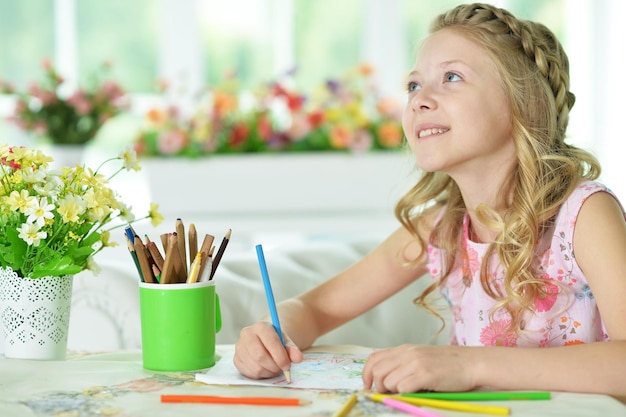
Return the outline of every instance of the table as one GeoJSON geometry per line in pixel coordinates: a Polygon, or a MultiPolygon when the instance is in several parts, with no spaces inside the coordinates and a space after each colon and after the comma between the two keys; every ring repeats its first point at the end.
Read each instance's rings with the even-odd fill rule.
{"type": "MultiPolygon", "coordinates": [[[[233,416],[310,417],[331,416],[350,394],[344,391],[306,390],[251,386],[243,387],[206,385],[195,381],[195,372],[166,373],[143,370],[140,350],[129,351],[94,353],[70,353],[66,361],[35,361],[0,358],[0,416],[21,417],[84,417],[88,416],[151,417],[180,415],[188,417],[199,416],[233,416]],[[282,407],[231,405],[185,404],[164,404],[160,402],[160,394],[184,394],[207,395],[264,396],[296,397],[311,400],[311,405],[295,407],[282,407]]],[[[521,401],[496,404],[511,406],[512,416],[552,416],[608,416],[615,417],[626,416],[626,406],[609,396],[567,393],[554,393],[550,401],[521,401]]],[[[361,399],[348,416],[400,416],[404,414],[392,411],[380,404],[361,399]]],[[[440,415],[454,417],[471,417],[479,414],[436,410],[440,415]]],[[[221,345],[217,348],[219,355],[226,355],[233,349],[233,345],[221,345]]]]}

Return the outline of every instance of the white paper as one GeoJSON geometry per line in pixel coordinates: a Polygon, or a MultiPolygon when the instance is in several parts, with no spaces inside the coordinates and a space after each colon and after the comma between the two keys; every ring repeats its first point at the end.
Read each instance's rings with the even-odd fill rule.
{"type": "Polygon", "coordinates": [[[352,390],[359,390],[363,389],[362,374],[363,366],[372,349],[355,346],[321,346],[304,351],[304,361],[298,364],[294,363],[291,368],[291,376],[292,382],[288,383],[282,375],[277,377],[258,380],[249,379],[241,375],[233,363],[234,349],[226,353],[213,368],[203,373],[196,374],[196,380],[207,384],[218,385],[249,385],[307,389],[352,390]]]}

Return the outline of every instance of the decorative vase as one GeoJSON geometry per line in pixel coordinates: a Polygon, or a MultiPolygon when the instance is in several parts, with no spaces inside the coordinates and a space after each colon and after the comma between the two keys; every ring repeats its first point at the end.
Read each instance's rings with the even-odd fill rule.
{"type": "Polygon", "coordinates": [[[4,355],[8,358],[43,360],[65,360],[66,354],[73,281],[73,276],[55,277],[51,276],[34,279],[21,277],[9,267],[0,267],[0,321],[5,337],[4,355]]]}

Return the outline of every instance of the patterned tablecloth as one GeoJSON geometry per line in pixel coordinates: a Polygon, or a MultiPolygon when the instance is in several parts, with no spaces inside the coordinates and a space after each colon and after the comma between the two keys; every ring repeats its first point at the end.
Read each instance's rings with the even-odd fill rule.
{"type": "MultiPolygon", "coordinates": [[[[196,372],[165,373],[143,370],[140,350],[109,353],[70,354],[66,361],[31,361],[0,358],[0,416],[7,417],[37,416],[74,417],[99,416],[134,417],[185,416],[248,416],[261,417],[300,416],[311,417],[332,416],[351,392],[340,390],[287,389],[279,387],[249,386],[226,386],[206,385],[195,380],[196,372]],[[165,404],[160,402],[160,394],[184,394],[207,395],[260,396],[295,397],[312,401],[312,405],[292,407],[192,404],[165,404]]],[[[497,404],[511,406],[511,416],[570,416],[626,416],[626,406],[614,399],[606,396],[565,393],[553,393],[552,399],[547,401],[520,401],[497,404]]],[[[391,411],[384,406],[361,398],[350,412],[350,417],[397,416],[403,413],[391,411]]],[[[474,414],[430,409],[444,416],[478,416],[474,414]]],[[[233,346],[218,346],[221,355],[228,356],[233,346]]]]}

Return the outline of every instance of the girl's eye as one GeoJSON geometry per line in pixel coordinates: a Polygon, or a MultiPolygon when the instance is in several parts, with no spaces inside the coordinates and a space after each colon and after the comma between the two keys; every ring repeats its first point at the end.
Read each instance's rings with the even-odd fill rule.
{"type": "Polygon", "coordinates": [[[420,89],[421,88],[419,84],[415,82],[411,81],[407,83],[407,91],[410,93],[420,89]]]}
{"type": "Polygon", "coordinates": [[[444,81],[447,82],[451,82],[460,81],[461,79],[461,78],[458,74],[451,72],[447,72],[444,77],[444,81]]]}

